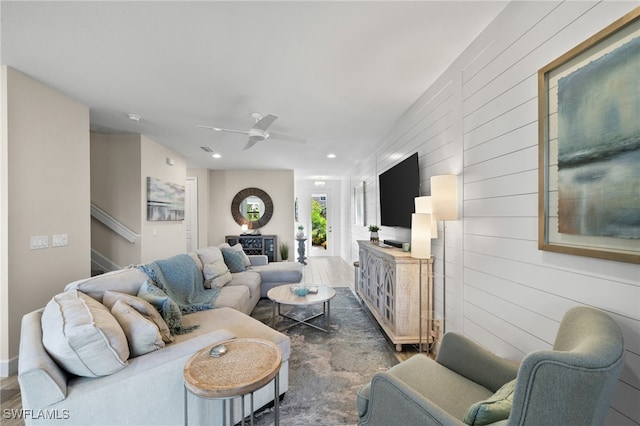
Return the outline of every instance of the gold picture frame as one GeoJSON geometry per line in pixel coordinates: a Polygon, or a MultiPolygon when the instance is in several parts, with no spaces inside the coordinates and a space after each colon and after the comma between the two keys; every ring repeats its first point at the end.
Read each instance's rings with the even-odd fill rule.
{"type": "Polygon", "coordinates": [[[539,211],[538,248],[543,250],[640,264],[640,119],[640,87],[637,74],[640,67],[640,6],[538,71],[539,105],[539,211]]]}

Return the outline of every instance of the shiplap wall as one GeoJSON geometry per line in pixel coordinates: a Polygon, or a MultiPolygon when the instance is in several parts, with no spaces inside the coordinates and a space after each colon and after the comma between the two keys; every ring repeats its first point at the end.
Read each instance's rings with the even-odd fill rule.
{"type": "MultiPolygon", "coordinates": [[[[593,306],[607,311],[621,326],[625,341],[625,364],[607,421],[608,425],[640,425],[640,266],[631,264],[541,251],[537,250],[537,70],[638,6],[640,2],[519,2],[511,2],[503,12],[469,47],[400,119],[379,144],[375,154],[357,166],[351,173],[351,189],[360,181],[366,181],[366,205],[367,225],[379,223],[377,175],[414,152],[419,152],[422,195],[430,195],[429,177],[450,172],[459,176],[460,220],[439,223],[439,238],[433,241],[436,316],[441,317],[443,310],[443,283],[446,283],[446,329],[460,331],[506,358],[519,360],[529,351],[551,349],[562,314],[575,305],[593,306]],[[446,244],[442,232],[446,226],[446,244]],[[442,277],[446,266],[446,282],[442,277]]],[[[367,228],[352,226],[351,259],[358,259],[356,240],[369,238],[367,228]]],[[[381,238],[408,240],[408,231],[382,227],[381,238]]]]}

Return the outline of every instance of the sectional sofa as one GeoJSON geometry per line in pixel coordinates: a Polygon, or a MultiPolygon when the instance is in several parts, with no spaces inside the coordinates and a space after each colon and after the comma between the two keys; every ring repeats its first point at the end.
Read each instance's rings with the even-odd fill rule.
{"type": "MultiPolygon", "coordinates": [[[[265,256],[243,256],[246,270],[230,270],[219,263],[232,248],[227,246],[222,249],[210,247],[188,255],[205,288],[196,290],[201,298],[217,293],[210,309],[199,308],[180,316],[178,334],[166,322],[156,319],[161,310],[145,311],[145,307],[152,306],[159,299],[150,299],[141,291],[150,286],[150,274],[144,267],[131,267],[71,283],[45,307],[25,315],[22,322],[18,375],[26,424],[102,425],[172,425],[184,423],[185,407],[183,380],[183,367],[187,360],[201,348],[229,338],[253,337],[271,340],[281,349],[283,362],[279,375],[281,396],[288,390],[288,365],[290,342],[289,337],[248,316],[268,287],[301,281],[302,275],[299,263],[268,264],[265,256]]],[[[218,424],[221,420],[218,404],[188,394],[188,424],[218,424]]],[[[273,401],[273,386],[266,386],[255,393],[255,408],[260,407],[273,401]]],[[[240,400],[236,400],[234,410],[236,423],[241,419],[240,400]]],[[[171,266],[172,258],[157,264],[171,266]]],[[[170,307],[170,296],[163,302],[165,307],[170,307]]],[[[180,261],[191,263],[183,254],[180,261]]]]}

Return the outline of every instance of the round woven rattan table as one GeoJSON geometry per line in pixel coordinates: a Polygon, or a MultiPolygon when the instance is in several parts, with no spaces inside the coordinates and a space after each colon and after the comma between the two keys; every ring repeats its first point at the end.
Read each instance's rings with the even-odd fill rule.
{"type": "Polygon", "coordinates": [[[282,362],[282,353],[274,343],[264,339],[246,338],[226,340],[204,348],[192,356],[184,366],[184,389],[185,425],[188,424],[187,391],[201,398],[220,400],[222,408],[222,424],[227,423],[227,405],[229,409],[228,417],[230,426],[235,424],[233,410],[233,399],[240,397],[242,409],[241,424],[245,425],[245,396],[250,394],[251,411],[250,420],[253,426],[253,393],[274,380],[274,404],[275,424],[279,425],[279,372],[282,362]],[[210,353],[211,349],[220,345],[224,345],[228,348],[225,354],[219,357],[213,357],[210,353]]]}

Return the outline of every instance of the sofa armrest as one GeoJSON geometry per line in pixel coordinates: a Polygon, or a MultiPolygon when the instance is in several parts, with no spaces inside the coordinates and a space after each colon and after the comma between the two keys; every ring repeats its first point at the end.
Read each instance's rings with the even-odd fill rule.
{"type": "Polygon", "coordinates": [[[248,257],[250,261],[252,266],[268,265],[268,257],[265,255],[248,255],[248,257]]]}
{"type": "Polygon", "coordinates": [[[369,397],[368,412],[360,418],[359,425],[386,426],[394,424],[417,425],[461,426],[463,423],[443,410],[431,401],[420,394],[393,375],[387,372],[381,372],[374,375],[371,384],[369,397]]]}
{"type": "Polygon", "coordinates": [[[503,385],[516,377],[518,370],[518,364],[501,358],[470,339],[458,333],[449,332],[444,335],[442,341],[440,349],[436,358],[436,362],[477,383],[495,392],[503,385]]]}
{"type": "Polygon", "coordinates": [[[41,319],[44,308],[24,315],[22,319],[19,354],[18,379],[20,385],[23,408],[36,410],[65,399],[67,394],[67,375],[48,354],[42,343],[42,336],[41,319]]]}

